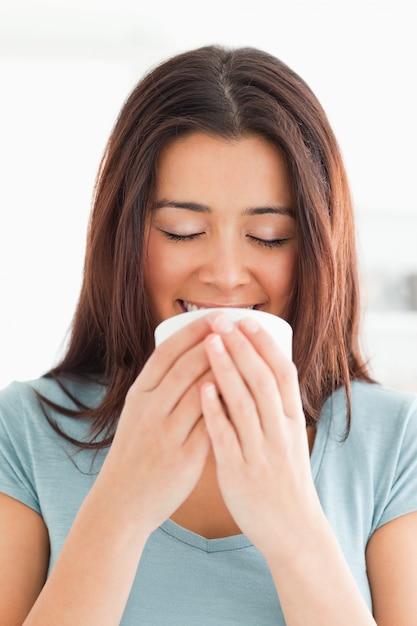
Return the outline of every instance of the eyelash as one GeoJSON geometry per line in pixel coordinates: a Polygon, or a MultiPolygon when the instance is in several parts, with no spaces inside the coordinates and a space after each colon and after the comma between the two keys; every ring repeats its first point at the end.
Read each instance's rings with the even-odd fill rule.
{"type": "Polygon", "coordinates": [[[289,238],[285,238],[269,240],[265,240],[254,237],[249,235],[248,237],[260,246],[268,248],[278,248],[284,246],[289,240],[289,238]]]}
{"type": "MultiPolygon", "coordinates": [[[[248,238],[260,246],[265,247],[270,249],[275,248],[281,247],[287,243],[290,238],[285,238],[270,240],[265,240],[255,237],[251,235],[248,235],[248,238]]],[[[195,239],[205,233],[195,233],[187,235],[181,235],[173,233],[166,231],[160,231],[171,241],[176,242],[187,241],[191,241],[195,239]]]]}
{"type": "Polygon", "coordinates": [[[195,233],[187,235],[181,235],[173,233],[166,231],[161,231],[169,240],[177,242],[182,241],[189,241],[194,239],[204,233],[195,233]]]}

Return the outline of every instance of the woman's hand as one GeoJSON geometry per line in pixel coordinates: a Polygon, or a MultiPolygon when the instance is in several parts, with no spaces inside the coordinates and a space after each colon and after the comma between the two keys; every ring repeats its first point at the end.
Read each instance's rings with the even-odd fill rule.
{"type": "Polygon", "coordinates": [[[199,389],[204,380],[211,378],[209,362],[202,342],[211,329],[206,319],[200,319],[179,331],[158,346],[128,392],[113,443],[103,467],[101,474],[112,481],[112,497],[118,502],[118,506],[126,507],[132,520],[146,527],[151,532],[173,513],[192,491],[202,472],[210,445],[202,413],[199,389]]]}
{"type": "Polygon", "coordinates": [[[268,334],[251,319],[243,320],[237,328],[223,316],[212,316],[211,321],[213,333],[206,338],[205,345],[215,381],[204,383],[201,390],[203,412],[216,459],[219,485],[226,503],[237,524],[265,556],[274,551],[274,556],[288,557],[293,548],[297,548],[309,522],[321,517],[321,509],[311,475],[308,443],[296,369],[293,363],[286,358],[268,334]]]}

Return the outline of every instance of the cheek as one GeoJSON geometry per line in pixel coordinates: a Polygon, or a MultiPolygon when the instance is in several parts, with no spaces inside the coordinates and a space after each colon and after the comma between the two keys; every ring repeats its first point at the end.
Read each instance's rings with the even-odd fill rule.
{"type": "Polygon", "coordinates": [[[151,237],[148,249],[148,254],[145,266],[146,278],[148,286],[151,292],[157,295],[163,294],[171,288],[175,288],[179,282],[183,281],[186,276],[192,271],[192,259],[182,245],[182,250],[171,243],[161,241],[157,241],[151,237]]]}
{"type": "Polygon", "coordinates": [[[297,253],[295,249],[280,259],[276,264],[275,271],[271,272],[271,266],[266,268],[265,276],[272,292],[276,294],[279,299],[288,298],[292,291],[296,280],[297,264],[297,253]]]}
{"type": "Polygon", "coordinates": [[[174,283],[182,278],[191,272],[192,263],[192,259],[184,250],[180,250],[180,246],[176,249],[171,243],[172,249],[164,249],[160,255],[158,265],[159,271],[164,272],[165,276],[165,281],[168,283],[174,283]]]}

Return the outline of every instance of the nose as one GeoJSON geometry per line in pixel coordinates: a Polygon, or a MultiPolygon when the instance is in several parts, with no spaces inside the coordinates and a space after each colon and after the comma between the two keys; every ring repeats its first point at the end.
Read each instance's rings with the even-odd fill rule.
{"type": "Polygon", "coordinates": [[[199,275],[199,279],[206,284],[213,286],[222,291],[230,291],[238,287],[244,286],[250,282],[251,278],[249,269],[243,248],[238,241],[234,241],[232,237],[223,237],[221,241],[216,243],[207,254],[200,268],[199,275]]]}

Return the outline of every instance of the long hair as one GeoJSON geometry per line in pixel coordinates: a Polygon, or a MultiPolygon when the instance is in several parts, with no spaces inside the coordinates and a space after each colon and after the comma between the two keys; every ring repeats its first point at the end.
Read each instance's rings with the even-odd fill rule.
{"type": "Polygon", "coordinates": [[[307,425],[318,421],[323,403],[336,388],[345,387],[347,394],[348,416],[350,412],[350,381],[355,379],[371,381],[359,349],[359,286],[352,205],[346,176],[338,145],[321,105],[305,82],[284,63],[267,53],[253,48],[228,49],[217,46],[207,46],[178,55],[164,62],[145,75],[125,102],[109,139],[98,174],[88,233],[83,283],[66,354],[58,365],[47,374],[63,385],[66,376],[92,377],[107,386],[100,406],[89,408],[79,403],[76,411],[56,407],[68,415],[94,418],[91,439],[84,447],[104,447],[111,442],[127,392],[154,348],[154,326],[143,271],[143,257],[145,225],[155,186],[158,156],[162,148],[179,137],[195,132],[202,132],[229,140],[256,134],[273,143],[285,155],[292,179],[299,246],[297,276],[287,318],[293,329],[293,358],[297,367],[307,425]]]}

